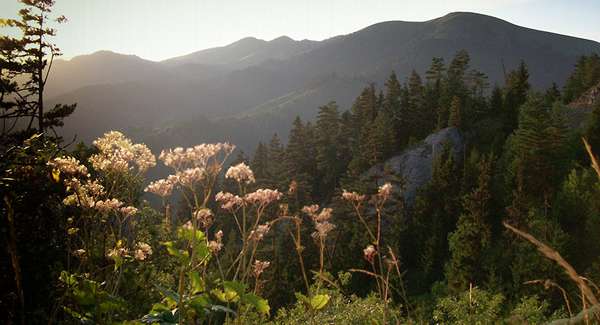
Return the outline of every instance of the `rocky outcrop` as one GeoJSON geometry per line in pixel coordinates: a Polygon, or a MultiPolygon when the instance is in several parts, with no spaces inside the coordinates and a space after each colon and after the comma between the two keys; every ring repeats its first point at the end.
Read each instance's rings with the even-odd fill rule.
{"type": "Polygon", "coordinates": [[[405,150],[400,154],[392,157],[383,163],[374,166],[365,173],[364,177],[367,179],[375,179],[378,185],[382,185],[386,182],[391,182],[396,189],[402,188],[394,194],[398,195],[401,194],[406,203],[410,205],[414,202],[418,189],[425,185],[431,180],[433,163],[436,156],[441,153],[446,143],[449,144],[453,154],[458,158],[462,156],[461,154],[464,148],[464,140],[460,132],[457,128],[450,127],[441,130],[430,135],[424,140],[416,144],[405,150]]]}

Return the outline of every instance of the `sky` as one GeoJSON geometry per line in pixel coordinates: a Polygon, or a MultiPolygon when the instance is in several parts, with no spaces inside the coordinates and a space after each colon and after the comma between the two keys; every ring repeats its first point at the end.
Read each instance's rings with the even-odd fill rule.
{"type": "MultiPolygon", "coordinates": [[[[56,0],[54,13],[67,16],[69,22],[60,26],[55,41],[62,50],[65,58],[106,50],[127,54],[134,54],[146,59],[157,61],[212,47],[223,46],[248,36],[269,40],[285,35],[297,40],[306,39],[321,40],[342,34],[347,34],[376,23],[389,20],[422,21],[433,19],[455,11],[469,11],[491,15],[521,26],[600,41],[600,0],[410,0],[299,0],[295,1],[285,0],[56,0]]],[[[17,0],[0,0],[0,18],[13,17],[20,7],[17,0]]]]}

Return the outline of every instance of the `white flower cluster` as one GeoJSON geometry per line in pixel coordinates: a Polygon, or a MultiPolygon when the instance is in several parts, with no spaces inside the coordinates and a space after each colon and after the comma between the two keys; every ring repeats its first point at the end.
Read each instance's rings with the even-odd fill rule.
{"type": "Polygon", "coordinates": [[[212,225],[213,221],[213,214],[211,210],[206,208],[203,208],[198,210],[194,211],[193,216],[198,222],[201,227],[201,228],[206,229],[210,227],[212,225]]]}
{"type": "Polygon", "coordinates": [[[63,204],[69,206],[76,206],[86,208],[94,208],[99,197],[105,194],[104,187],[95,180],[92,181],[88,179],[82,184],[80,180],[76,178],[72,178],[68,179],[65,179],[64,183],[68,191],[72,193],[63,199],[63,204]]]}
{"type": "Polygon", "coordinates": [[[270,266],[270,262],[268,261],[261,261],[257,259],[258,260],[255,260],[253,267],[253,273],[256,278],[259,278],[260,276],[264,271],[264,270],[270,266]]]}
{"type": "Polygon", "coordinates": [[[390,196],[392,191],[392,187],[391,183],[388,182],[383,185],[379,187],[378,192],[378,197],[382,199],[383,201],[387,200],[390,196]]]}
{"type": "Polygon", "coordinates": [[[95,208],[101,213],[106,214],[117,211],[123,204],[122,202],[117,199],[113,198],[114,199],[100,200],[95,203],[95,208]]]}
{"type": "Polygon", "coordinates": [[[329,222],[333,210],[330,208],[324,208],[318,213],[319,205],[316,204],[308,206],[303,206],[302,211],[310,216],[315,225],[315,229],[316,231],[312,233],[312,237],[316,239],[320,239],[324,240],[329,232],[335,228],[335,225],[329,222]]]}
{"type": "Polygon", "coordinates": [[[239,183],[244,183],[249,184],[255,182],[255,178],[252,170],[246,164],[242,162],[242,163],[230,167],[226,173],[225,178],[231,178],[235,180],[239,183]]]}
{"type": "Polygon", "coordinates": [[[362,195],[357,193],[358,192],[349,192],[345,190],[343,190],[342,198],[349,201],[357,202],[357,203],[365,200],[366,199],[366,195],[362,195]]]}
{"type": "Polygon", "coordinates": [[[363,255],[365,259],[371,263],[373,263],[373,260],[377,252],[374,246],[373,245],[369,245],[364,249],[363,250],[363,255]]]}
{"type": "Polygon", "coordinates": [[[161,152],[159,158],[163,161],[165,165],[176,170],[182,170],[193,167],[206,168],[211,159],[217,158],[220,153],[227,157],[236,147],[228,143],[217,143],[215,144],[203,144],[188,148],[185,149],[180,147],[161,152]]]}
{"type": "Polygon", "coordinates": [[[156,159],[147,146],[143,144],[133,144],[131,140],[125,137],[121,132],[115,131],[111,131],[104,134],[104,136],[94,141],[94,145],[99,149],[99,153],[92,156],[89,160],[96,170],[108,172],[114,171],[119,172],[127,172],[132,169],[134,164],[141,174],[151,167],[156,166],[156,159]]]}
{"type": "Polygon", "coordinates": [[[215,235],[215,240],[209,241],[208,243],[208,247],[210,251],[214,254],[218,253],[222,248],[223,246],[222,242],[223,234],[223,233],[220,229],[215,235]]]}
{"type": "Polygon", "coordinates": [[[80,163],[76,158],[67,156],[62,156],[64,157],[59,157],[55,158],[47,163],[48,166],[58,169],[61,173],[70,176],[76,176],[87,177],[89,176],[87,168],[80,163]]]}
{"type": "Polygon", "coordinates": [[[150,245],[146,243],[140,242],[138,242],[136,246],[136,250],[134,252],[134,258],[141,261],[145,260],[148,256],[152,255],[152,249],[150,245]]]}
{"type": "Polygon", "coordinates": [[[216,193],[215,200],[220,203],[221,203],[221,208],[228,211],[233,212],[235,211],[244,204],[244,202],[242,198],[237,195],[233,195],[232,193],[219,191],[221,192],[216,193]]]}
{"type": "Polygon", "coordinates": [[[244,197],[244,201],[247,203],[260,206],[265,206],[271,203],[280,199],[282,194],[278,190],[264,189],[259,189],[254,192],[246,194],[244,197]]]}
{"type": "Polygon", "coordinates": [[[262,240],[264,237],[269,231],[271,227],[272,226],[268,223],[264,223],[266,224],[258,225],[256,229],[257,230],[252,230],[249,235],[248,239],[252,241],[258,242],[262,240]]]}
{"type": "Polygon", "coordinates": [[[217,143],[215,144],[203,144],[185,149],[181,147],[173,149],[163,150],[159,156],[165,165],[174,169],[176,174],[170,176],[166,179],[157,180],[146,187],[145,191],[153,193],[162,197],[166,197],[171,195],[173,190],[176,186],[182,186],[192,188],[198,183],[204,180],[210,175],[217,176],[223,163],[217,159],[225,160],[228,155],[233,151],[235,147],[227,143],[217,143]]]}

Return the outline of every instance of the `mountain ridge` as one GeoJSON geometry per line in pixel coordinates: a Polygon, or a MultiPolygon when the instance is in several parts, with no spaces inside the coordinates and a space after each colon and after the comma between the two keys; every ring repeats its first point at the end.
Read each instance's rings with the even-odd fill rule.
{"type": "MultiPolygon", "coordinates": [[[[65,135],[80,134],[82,140],[89,141],[115,125],[138,130],[144,128],[155,130],[168,121],[188,121],[196,119],[199,125],[218,122],[224,138],[229,133],[238,134],[232,141],[239,142],[247,149],[276,131],[284,136],[291,121],[297,115],[309,120],[316,115],[318,107],[332,100],[337,101],[342,109],[348,109],[360,89],[372,83],[380,86],[393,70],[402,82],[414,70],[423,74],[434,57],[443,57],[447,64],[458,50],[466,49],[471,55],[471,67],[486,73],[491,85],[503,83],[504,74],[524,60],[529,67],[533,88],[542,89],[554,82],[561,85],[570,72],[578,56],[600,51],[600,43],[593,41],[522,27],[491,16],[465,12],[456,12],[434,19],[421,22],[390,21],[374,24],[348,34],[336,36],[322,41],[296,40],[283,36],[267,41],[254,38],[246,38],[222,47],[208,49],[188,54],[175,61],[152,62],[128,55],[120,61],[134,63],[106,65],[99,63],[65,69],[64,64],[51,74],[51,83],[62,78],[69,87],[54,91],[54,102],[79,102],[78,110],[66,122],[65,135]],[[101,113],[107,117],[101,121],[93,116],[101,113]],[[72,127],[68,125],[91,126],[86,128],[72,127]],[[114,74],[114,81],[104,77],[114,74]]],[[[206,137],[198,134],[198,142],[205,141],[206,137]]],[[[99,56],[120,57],[100,52],[99,56]]]]}

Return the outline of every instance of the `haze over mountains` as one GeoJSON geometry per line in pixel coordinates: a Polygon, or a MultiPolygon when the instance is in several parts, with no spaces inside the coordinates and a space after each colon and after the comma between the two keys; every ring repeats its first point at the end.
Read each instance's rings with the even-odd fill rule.
{"type": "Polygon", "coordinates": [[[79,139],[87,142],[110,129],[122,130],[137,140],[147,142],[155,150],[174,145],[189,145],[205,141],[228,140],[248,150],[253,148],[259,140],[267,140],[275,131],[285,138],[293,117],[313,118],[320,106],[335,99],[342,109],[348,109],[362,88],[371,83],[381,86],[393,69],[402,81],[414,69],[421,74],[426,71],[433,57],[443,57],[448,63],[457,51],[465,48],[471,56],[471,67],[488,74],[490,84],[503,82],[504,71],[512,70],[522,59],[527,63],[531,76],[530,81],[535,88],[544,88],[555,82],[560,86],[568,76],[578,56],[600,51],[600,43],[592,41],[520,27],[493,17],[471,13],[453,13],[425,22],[392,21],[376,24],[350,34],[335,37],[322,41],[296,41],[286,37],[266,41],[248,37],[226,46],[201,51],[159,62],[147,61],[135,56],[118,54],[104,51],[55,63],[47,91],[52,102],[79,103],[76,112],[65,121],[64,135],[69,138],[77,133],[79,139]]]}

